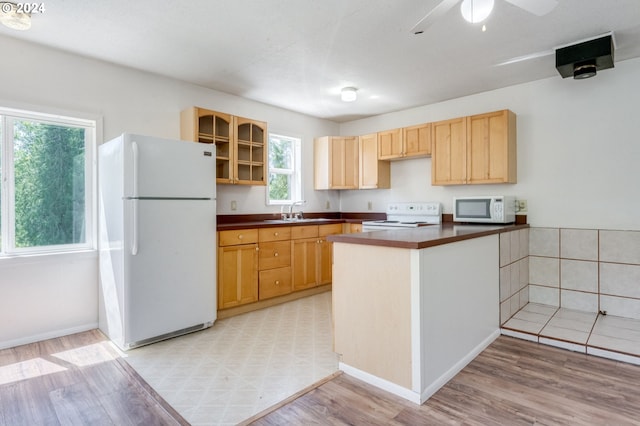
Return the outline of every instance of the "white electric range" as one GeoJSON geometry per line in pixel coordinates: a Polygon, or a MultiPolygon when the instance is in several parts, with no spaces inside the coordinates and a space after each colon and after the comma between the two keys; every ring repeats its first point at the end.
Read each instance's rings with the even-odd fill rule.
{"type": "Polygon", "coordinates": [[[386,210],[387,220],[366,221],[362,222],[362,231],[385,230],[407,228],[415,228],[419,226],[432,225],[436,225],[441,223],[441,204],[438,202],[400,202],[388,204],[386,210]]]}

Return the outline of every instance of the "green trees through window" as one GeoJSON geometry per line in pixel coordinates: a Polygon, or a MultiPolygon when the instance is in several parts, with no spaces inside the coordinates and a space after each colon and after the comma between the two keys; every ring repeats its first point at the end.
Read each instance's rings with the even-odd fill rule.
{"type": "Polygon", "coordinates": [[[58,126],[26,121],[16,121],[14,125],[14,141],[15,229],[15,247],[28,247],[78,243],[84,242],[85,190],[84,156],[85,148],[84,129],[58,126]]]}
{"type": "Polygon", "coordinates": [[[91,244],[90,219],[92,204],[90,183],[93,175],[91,156],[94,141],[94,122],[75,124],[71,118],[65,122],[52,122],[13,115],[3,116],[0,109],[0,125],[2,137],[0,141],[1,174],[3,182],[1,197],[2,205],[2,243],[0,253],[56,250],[78,246],[86,247],[91,244]]]}
{"type": "Polygon", "coordinates": [[[285,204],[301,200],[300,146],[300,139],[296,138],[272,134],[269,135],[268,158],[269,168],[268,181],[267,204],[285,204]]]}

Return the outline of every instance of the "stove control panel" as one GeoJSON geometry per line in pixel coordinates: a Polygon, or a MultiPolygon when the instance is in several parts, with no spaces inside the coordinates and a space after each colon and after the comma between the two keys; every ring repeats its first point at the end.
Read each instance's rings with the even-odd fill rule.
{"type": "Polygon", "coordinates": [[[439,202],[400,202],[388,204],[386,212],[387,214],[398,215],[396,214],[405,215],[440,215],[441,211],[441,206],[439,202]]]}
{"type": "Polygon", "coordinates": [[[396,203],[387,204],[386,215],[387,213],[387,220],[410,223],[420,223],[437,224],[441,223],[441,204],[438,202],[400,202],[396,203]]]}

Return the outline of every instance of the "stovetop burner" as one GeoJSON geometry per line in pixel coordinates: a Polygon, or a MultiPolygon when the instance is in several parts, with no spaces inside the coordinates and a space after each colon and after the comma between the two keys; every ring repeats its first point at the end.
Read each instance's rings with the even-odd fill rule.
{"type": "Polygon", "coordinates": [[[386,220],[367,221],[363,222],[363,230],[387,229],[410,228],[427,225],[440,224],[441,220],[441,208],[439,202],[430,202],[412,203],[393,203],[388,205],[386,210],[387,216],[386,220]]]}

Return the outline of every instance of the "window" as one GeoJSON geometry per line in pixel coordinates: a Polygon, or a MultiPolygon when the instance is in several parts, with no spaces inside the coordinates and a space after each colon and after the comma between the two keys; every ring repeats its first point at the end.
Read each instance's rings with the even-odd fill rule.
{"type": "Polygon", "coordinates": [[[0,188],[0,255],[30,253],[93,248],[93,184],[94,180],[93,161],[95,141],[95,121],[48,115],[0,108],[0,176],[2,184],[0,188]]]}
{"type": "Polygon", "coordinates": [[[302,200],[302,189],[300,167],[301,161],[300,156],[300,150],[301,140],[297,138],[273,134],[269,135],[268,157],[269,167],[267,197],[267,204],[272,205],[280,205],[302,200]]]}

